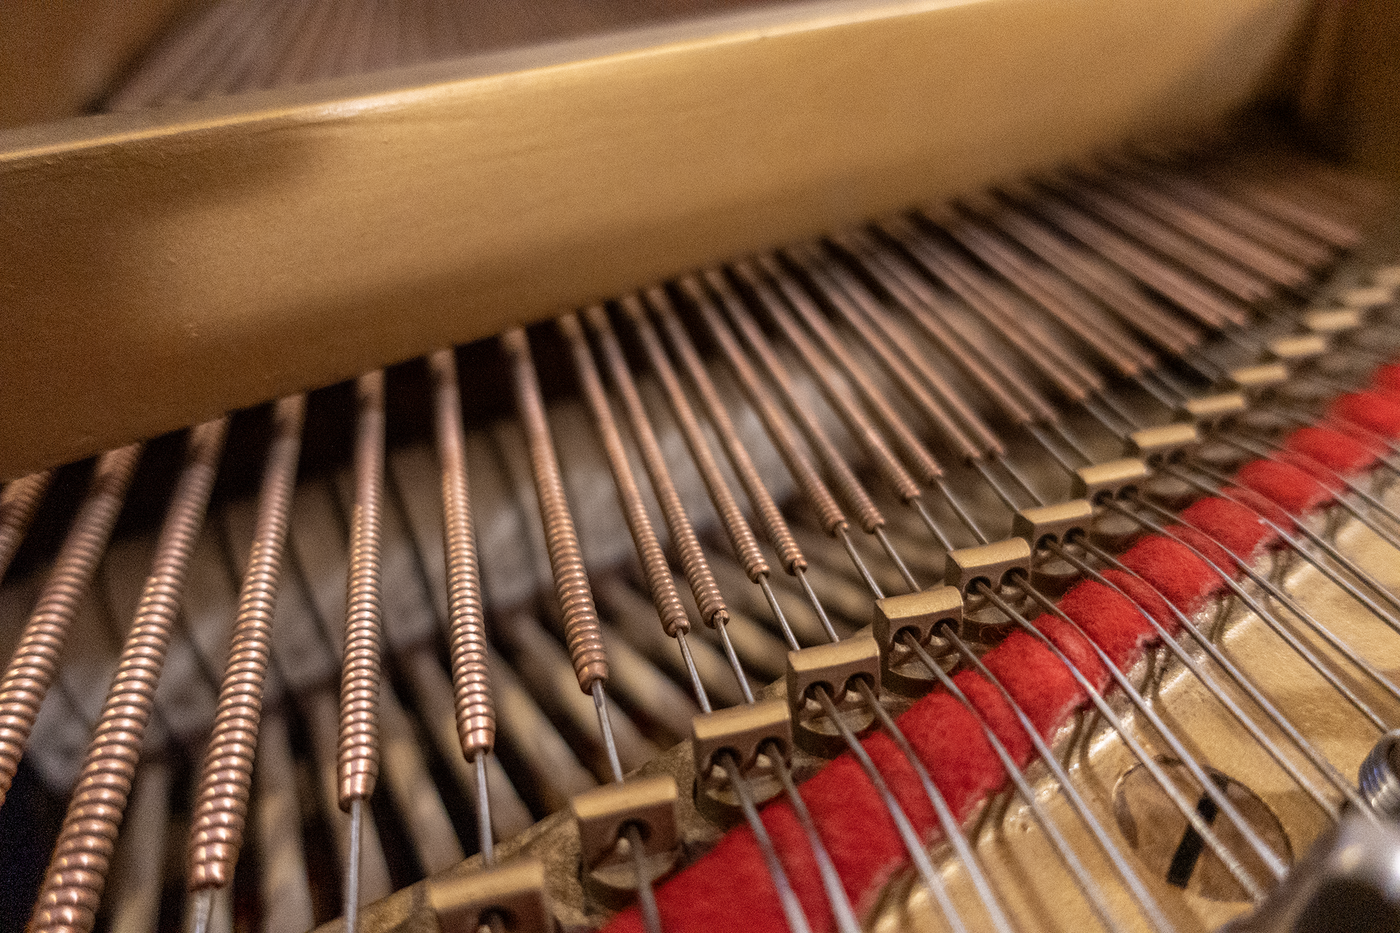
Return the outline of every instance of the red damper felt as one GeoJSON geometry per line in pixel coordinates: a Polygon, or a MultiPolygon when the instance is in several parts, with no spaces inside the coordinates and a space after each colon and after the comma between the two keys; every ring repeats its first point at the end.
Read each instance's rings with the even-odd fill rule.
{"type": "MultiPolygon", "coordinates": [[[[1033,746],[1010,706],[1000,691],[978,672],[965,670],[954,676],[954,682],[978,711],[1018,766],[1024,767],[1033,753],[1033,746]]],[[[998,650],[1000,646],[982,658],[984,662],[998,650]]]]}
{"type": "MultiPolygon", "coordinates": [[[[1155,638],[1156,632],[1128,598],[1096,580],[1087,580],[1073,586],[1060,600],[1059,608],[1078,623],[1096,642],[1121,670],[1125,670],[1136,662],[1145,645],[1155,638]]],[[[1108,575],[1117,571],[1109,571],[1103,575],[1132,596],[1136,594],[1119,580],[1108,575]]],[[[1132,586],[1144,586],[1134,580],[1132,586]]]]}
{"type": "MultiPolygon", "coordinates": [[[[1151,634],[1143,637],[1144,642],[1156,635],[1156,631],[1138,610],[1144,611],[1169,633],[1174,634],[1179,630],[1181,623],[1168,602],[1152,586],[1148,581],[1133,574],[1115,569],[1102,571],[1102,577],[1127,596],[1134,606],[1133,624],[1144,626],[1151,634]]],[[[1138,660],[1135,654],[1120,665],[1125,669],[1138,660]]]]}
{"type": "Polygon", "coordinates": [[[1395,393],[1400,393],[1400,363],[1390,363],[1378,368],[1373,375],[1372,380],[1374,385],[1379,389],[1395,393]]]}
{"type": "Polygon", "coordinates": [[[1222,494],[1238,500],[1251,509],[1277,526],[1285,532],[1291,534],[1296,530],[1296,523],[1293,518],[1282,506],[1253,490],[1242,486],[1231,486],[1223,490],[1222,494]]]}
{"type": "Polygon", "coordinates": [[[834,925],[830,912],[830,906],[818,871],[815,857],[795,812],[786,798],[781,796],[761,811],[761,819],[773,842],[790,884],[814,932],[834,925]]]}
{"type": "MultiPolygon", "coordinates": [[[[855,759],[848,753],[844,753],[815,776],[801,785],[800,791],[818,826],[828,852],[853,904],[859,908],[861,897],[890,871],[907,861],[908,856],[889,811],[855,759]]],[[[889,739],[877,735],[864,743],[868,750],[877,738],[889,739]]]]}
{"type": "Polygon", "coordinates": [[[1255,460],[1244,465],[1237,473],[1237,481],[1281,506],[1293,515],[1300,515],[1329,502],[1335,498],[1333,493],[1305,471],[1291,464],[1265,460],[1255,460]]]}
{"type": "Polygon", "coordinates": [[[1042,736],[1050,735],[1070,713],[1085,701],[1086,695],[1067,666],[1042,642],[1023,631],[1016,631],[982,659],[985,666],[1008,691],[1042,736]]]}
{"type": "MultiPolygon", "coordinates": [[[[734,928],[735,920],[742,917],[742,925],[748,929],[779,931],[788,928],[770,876],[750,830],[744,825],[727,833],[712,850],[692,865],[658,885],[655,891],[664,929],[671,931],[702,931],[734,928]]],[[[638,908],[633,906],[616,915],[604,928],[611,933],[644,933],[645,927],[638,908]]]]}
{"type": "MultiPolygon", "coordinates": [[[[1120,562],[1130,570],[1143,578],[1186,615],[1190,616],[1201,608],[1209,596],[1223,587],[1219,575],[1203,560],[1182,543],[1159,535],[1153,535],[1141,540],[1120,558],[1120,562]]],[[[1229,573],[1233,568],[1227,557],[1221,568],[1229,573]]]]}
{"type": "Polygon", "coordinates": [[[1367,391],[1344,395],[1336,399],[1329,409],[1329,414],[1338,419],[1348,421],[1387,437],[1400,436],[1400,399],[1392,394],[1375,391],[1367,391]]]}
{"type": "MultiPolygon", "coordinates": [[[[1357,473],[1372,466],[1378,458],[1376,452],[1357,439],[1332,429],[1320,427],[1305,427],[1294,432],[1284,442],[1284,446],[1289,450],[1316,461],[1332,471],[1346,475],[1357,473]]],[[[1302,462],[1300,466],[1307,470],[1309,464],[1302,462]]]]}
{"type": "Polygon", "coordinates": [[[1233,576],[1238,574],[1238,565],[1235,558],[1245,559],[1248,555],[1233,554],[1221,543],[1196,528],[1183,525],[1166,526],[1168,532],[1196,551],[1200,556],[1220,570],[1233,576]]]}
{"type": "MultiPolygon", "coordinates": [[[[1181,543],[1156,535],[1142,539],[1121,560],[1143,579],[1112,569],[1102,575],[1130,599],[1095,581],[1081,581],[1059,604],[1120,666],[1130,666],[1156,633],[1137,609],[1140,605],[1170,631],[1177,629],[1177,620],[1151,586],[1155,586],[1188,615],[1222,584],[1208,566],[1181,543]]],[[[824,843],[854,903],[862,910],[887,876],[907,864],[907,854],[883,802],[854,758],[847,752],[802,785],[801,792],[820,829],[824,843]]],[[[787,927],[769,875],[749,828],[742,826],[732,831],[707,855],[657,888],[665,928],[683,933],[729,928],[780,931],[787,927]]],[[[1006,776],[978,721],[954,698],[941,690],[921,699],[898,722],[957,818],[964,819],[978,802],[1005,783],[1006,776]]],[[[1086,697],[1064,664],[1036,638],[1016,631],[982,659],[1044,735],[1056,729],[1086,697]]],[[[807,842],[789,805],[779,800],[764,808],[763,816],[792,885],[815,931],[831,930],[831,916],[807,842]]],[[[932,808],[912,767],[887,735],[877,733],[862,743],[920,835],[929,840],[939,835],[932,808]]],[[[1032,745],[1000,690],[975,671],[963,671],[953,679],[1021,767],[1032,757],[1032,745]]],[[[1049,613],[1034,622],[1097,686],[1106,680],[1097,658],[1072,628],[1049,613]]],[[[1234,564],[1210,539],[1190,528],[1175,526],[1171,529],[1231,570],[1234,564]]],[[[619,914],[605,928],[612,933],[644,929],[635,906],[619,914]]],[[[1226,540],[1231,550],[1257,544],[1265,537],[1256,528],[1226,540]]],[[[1230,513],[1223,503],[1188,516],[1203,523],[1230,513]]]]}
{"type": "MultiPolygon", "coordinates": [[[[690,867],[658,886],[657,895],[666,929],[680,933],[726,928],[781,931],[787,928],[768,873],[748,826],[740,826],[728,833],[717,847],[690,867]]],[[[853,900],[877,888],[880,879],[907,863],[907,854],[880,799],[856,761],[846,753],[801,786],[801,793],[818,824],[824,842],[853,900]]],[[[918,701],[897,721],[957,819],[964,819],[978,802],[1003,785],[1007,776],[977,720],[957,699],[940,690],[918,701]]],[[[762,814],[793,887],[815,931],[830,929],[829,907],[805,838],[787,803],[779,801],[765,807],[762,814]]],[[[863,743],[921,835],[930,840],[938,835],[932,809],[911,766],[888,738],[878,734],[863,743]]],[[[978,674],[965,672],[955,678],[970,700],[985,713],[994,732],[1009,740],[1012,757],[1024,764],[1030,746],[1000,694],[978,674]]],[[[644,929],[635,906],[617,915],[606,928],[611,933],[644,929]]]]}
{"type": "MultiPolygon", "coordinates": [[[[1186,523],[1199,529],[1222,546],[1247,560],[1252,559],[1260,548],[1271,542],[1277,537],[1276,533],[1255,510],[1241,503],[1222,498],[1212,497],[1200,500],[1182,512],[1181,516],[1186,523]]],[[[1268,505],[1272,512],[1277,512],[1277,506],[1268,505]]],[[[1279,525],[1286,531],[1290,530],[1288,525],[1279,525]]],[[[1287,516],[1280,516],[1287,523],[1287,516]]]]}
{"type": "MultiPolygon", "coordinates": [[[[1033,625],[1070,659],[1090,683],[1100,690],[1106,689],[1109,680],[1109,673],[1088,641],[1074,626],[1065,622],[1056,615],[1045,613],[1033,620],[1033,625]]],[[[1087,634],[1090,630],[1087,626],[1079,624],[1087,634]]]]}
{"type": "MultiPolygon", "coordinates": [[[[787,925],[771,876],[747,824],[732,829],[710,853],[658,886],[655,893],[667,931],[702,931],[720,929],[786,930],[787,925]]],[[[907,854],[882,799],[855,760],[845,753],[801,786],[801,794],[819,827],[826,849],[854,901],[907,859],[907,854]]],[[[815,932],[832,928],[829,904],[807,838],[787,801],[780,799],[764,807],[761,815],[792,887],[815,932]]],[[[907,779],[901,780],[892,757],[876,738],[891,745],[885,736],[865,740],[891,787],[906,805],[913,800],[907,779]]],[[[634,906],[616,916],[605,928],[612,933],[643,930],[639,913],[634,906]]]]}
{"type": "MultiPolygon", "coordinates": [[[[657,896],[665,928],[682,933],[728,928],[780,931],[787,927],[766,866],[746,825],[729,832],[711,852],[658,887],[657,896]]],[[[856,761],[847,752],[800,787],[852,902],[862,909],[887,877],[907,864],[907,854],[884,804],[856,761]]],[[[954,698],[941,690],[921,699],[898,722],[957,818],[964,819],[979,801],[1006,782],[1005,773],[976,719],[954,698]]],[[[1085,699],[1084,693],[1062,662],[1037,639],[1018,631],[982,658],[1041,732],[1048,735],[1085,699]]],[[[1102,584],[1085,580],[1069,591],[1060,604],[1120,666],[1131,665],[1154,632],[1132,603],[1102,584]]],[[[1195,611],[1217,584],[1209,568],[1183,545],[1156,535],[1141,540],[1124,558],[1125,565],[1142,574],[1188,613],[1195,611]]],[[[779,800],[764,808],[763,816],[792,885],[815,932],[833,928],[829,908],[807,842],[789,805],[779,800]]],[[[919,833],[928,840],[939,835],[932,808],[912,767],[887,736],[878,733],[863,743],[919,833]]],[[[1033,747],[1001,692],[978,673],[964,670],[953,678],[1020,767],[1029,762],[1033,747]]],[[[1105,681],[1096,659],[1072,628],[1048,614],[1034,621],[1096,685],[1105,681]]],[[[1141,579],[1111,569],[1102,575],[1173,631],[1177,623],[1163,602],[1141,579]]],[[[641,933],[643,926],[635,906],[617,915],[605,928],[611,933],[641,933]]]]}
{"type": "MultiPolygon", "coordinates": [[[[1006,775],[979,722],[958,700],[943,690],[938,690],[918,702],[897,720],[956,818],[964,819],[984,796],[1003,785],[1006,775]]],[[[980,688],[993,689],[977,675],[960,674],[959,677],[974,680],[980,688]]],[[[993,725],[994,734],[999,726],[993,725]]]]}

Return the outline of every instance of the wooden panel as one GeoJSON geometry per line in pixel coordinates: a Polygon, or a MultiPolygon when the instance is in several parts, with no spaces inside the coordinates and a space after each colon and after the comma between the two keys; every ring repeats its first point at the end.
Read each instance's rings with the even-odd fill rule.
{"type": "Polygon", "coordinates": [[[1012,176],[1145,131],[1176,133],[1216,120],[1251,97],[1287,36],[1305,0],[970,0],[932,3],[804,5],[324,85],[140,114],[103,116],[0,135],[0,317],[7,357],[0,379],[0,476],[12,476],[302,388],[316,386],[654,281],[689,268],[1012,176]]]}

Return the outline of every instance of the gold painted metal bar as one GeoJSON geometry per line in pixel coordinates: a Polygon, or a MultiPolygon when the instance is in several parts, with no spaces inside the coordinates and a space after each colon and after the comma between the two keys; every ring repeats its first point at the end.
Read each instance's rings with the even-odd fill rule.
{"type": "Polygon", "coordinates": [[[1143,0],[1127,18],[1108,0],[926,0],[878,3],[829,0],[162,109],[85,118],[0,133],[0,315],[10,362],[0,383],[0,478],[10,478],[261,401],[311,388],[645,285],[717,259],[793,240],[1058,162],[1150,126],[1175,136],[1228,114],[1254,94],[1305,6],[1303,0],[1143,0]]]}

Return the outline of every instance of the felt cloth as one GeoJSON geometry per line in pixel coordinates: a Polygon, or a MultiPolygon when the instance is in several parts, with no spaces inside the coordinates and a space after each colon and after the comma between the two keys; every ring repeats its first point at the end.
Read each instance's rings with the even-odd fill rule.
{"type": "Polygon", "coordinates": [[[1352,423],[1388,438],[1400,437],[1400,395],[1393,392],[1372,390],[1344,395],[1335,400],[1329,409],[1329,414],[1336,419],[1352,423]]]}
{"type": "Polygon", "coordinates": [[[1280,506],[1291,514],[1301,514],[1312,510],[1332,500],[1334,494],[1313,476],[1299,467],[1292,464],[1268,460],[1256,460],[1244,465],[1237,474],[1237,481],[1280,506]]]}
{"type": "MultiPolygon", "coordinates": [[[[1220,575],[1200,554],[1232,577],[1240,572],[1230,552],[1249,560],[1278,538],[1263,517],[1291,533],[1292,518],[1331,502],[1335,493],[1299,464],[1258,459],[1241,467],[1227,497],[1205,497],[1180,513],[1184,523],[1167,529],[1188,544],[1157,534],[1142,538],[1118,559],[1131,571],[1107,570],[1102,575],[1112,586],[1085,579],[1070,589],[1057,604],[1122,669],[1128,669],[1158,637],[1145,612],[1171,633],[1180,627],[1163,596],[1189,617],[1225,587],[1220,575]]],[[[852,903],[860,912],[870,907],[882,884],[910,860],[884,802],[849,751],[802,784],[800,790],[852,903]]],[[[771,878],[749,827],[741,824],[699,861],[660,884],[656,891],[665,929],[673,933],[697,933],[725,929],[779,933],[788,929],[771,878]]],[[[949,692],[939,689],[915,703],[897,722],[954,813],[961,820],[981,799],[1002,788],[1008,779],[978,720],[949,692]]],[[[1013,632],[981,659],[1042,735],[1048,736],[1088,699],[1068,670],[1043,643],[1013,625],[1013,632]]],[[[762,817],[814,933],[835,928],[810,848],[789,804],[780,797],[763,808],[762,817]]],[[[930,843],[941,835],[933,810],[911,765],[887,735],[876,731],[862,743],[922,839],[930,843]]],[[[1030,760],[1034,748],[1000,690],[977,671],[963,670],[953,679],[1020,767],[1030,760]]],[[[1376,376],[1381,389],[1339,397],[1329,410],[1334,417],[1392,438],[1400,434],[1400,367],[1388,367],[1376,376]]],[[[1342,473],[1354,473],[1376,462],[1372,446],[1332,429],[1315,427],[1298,430],[1286,440],[1287,449],[1342,473]]],[[[1099,690],[1108,685],[1108,673],[1075,628],[1048,612],[1032,621],[1099,690]]],[[[605,929],[611,933],[644,930],[635,906],[617,915],[605,929]]]]}
{"type": "Polygon", "coordinates": [[[1296,431],[1285,440],[1284,446],[1287,450],[1302,455],[1305,459],[1298,460],[1298,465],[1308,471],[1311,460],[1328,469],[1345,475],[1358,473],[1373,466],[1379,456],[1372,447],[1349,435],[1326,427],[1306,427],[1296,431]]]}
{"type": "Polygon", "coordinates": [[[1391,363],[1378,368],[1373,375],[1372,380],[1373,385],[1382,390],[1400,393],[1400,363],[1391,363]]]}

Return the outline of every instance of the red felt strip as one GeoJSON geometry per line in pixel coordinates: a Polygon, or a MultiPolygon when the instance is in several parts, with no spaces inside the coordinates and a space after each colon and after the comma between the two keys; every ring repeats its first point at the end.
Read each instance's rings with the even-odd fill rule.
{"type": "MultiPolygon", "coordinates": [[[[839,757],[802,786],[803,797],[817,822],[828,851],[853,903],[859,903],[862,896],[876,880],[883,877],[891,866],[899,864],[905,856],[894,822],[881,799],[853,757],[848,754],[839,757]]],[[[867,751],[882,744],[873,741],[878,735],[865,740],[867,751]]]]}
{"type": "MultiPolygon", "coordinates": [[[[1154,535],[1141,540],[1120,558],[1120,562],[1130,570],[1143,578],[1186,614],[1191,615],[1200,609],[1211,595],[1223,586],[1218,575],[1198,556],[1185,545],[1169,538],[1154,535]]],[[[1223,568],[1229,570],[1228,557],[1223,568]]]]}
{"type": "Polygon", "coordinates": [[[1331,501],[1334,497],[1333,493],[1302,469],[1294,465],[1275,461],[1256,460],[1246,464],[1238,471],[1237,478],[1242,484],[1282,507],[1292,514],[1299,515],[1331,501]]]}
{"type": "MultiPolygon", "coordinates": [[[[938,691],[921,700],[899,720],[916,753],[945,797],[950,809],[958,819],[964,818],[984,795],[1002,784],[1004,774],[998,759],[974,716],[957,699],[942,691],[938,691]]],[[[978,687],[985,686],[978,677],[978,687]]]]}
{"type": "MultiPolygon", "coordinates": [[[[1120,669],[1125,670],[1135,662],[1155,634],[1150,624],[1124,596],[1105,585],[1089,579],[1074,586],[1060,601],[1059,608],[1087,632],[1120,669]]],[[[1105,574],[1105,578],[1118,585],[1119,581],[1105,574]]]]}
{"type": "Polygon", "coordinates": [[[1294,520],[1282,506],[1251,489],[1239,485],[1225,488],[1224,494],[1239,500],[1245,505],[1286,532],[1291,534],[1296,528],[1294,520]]]}
{"type": "MultiPolygon", "coordinates": [[[[1033,747],[1027,735],[1021,728],[1014,712],[999,690],[978,673],[971,671],[963,671],[954,676],[954,681],[976,708],[1015,762],[1023,768],[1029,760],[1033,752],[1033,747]]],[[[984,663],[995,653],[994,649],[982,658],[984,663]]]]}
{"type": "Polygon", "coordinates": [[[1069,669],[1040,641],[1022,631],[1015,631],[984,657],[983,663],[1014,698],[1041,735],[1048,735],[1083,701],[1084,695],[1069,669]]]}
{"type": "MultiPolygon", "coordinates": [[[[1156,534],[1139,540],[1120,560],[1133,574],[1111,569],[1101,574],[1112,586],[1085,579],[1070,589],[1057,604],[1122,669],[1130,667],[1157,636],[1143,609],[1171,633],[1180,625],[1158,591],[1189,616],[1225,585],[1218,574],[1191,547],[1232,576],[1238,571],[1230,552],[1249,560],[1278,537],[1260,516],[1291,532],[1291,518],[1333,500],[1333,493],[1299,465],[1261,460],[1245,464],[1228,496],[1202,499],[1181,513],[1186,524],[1168,530],[1192,546],[1156,534]]],[[[665,929],[678,933],[733,929],[778,932],[787,929],[772,883],[747,825],[730,832],[710,853],[657,888],[665,929]]],[[[800,787],[853,904],[864,910],[890,875],[909,861],[884,804],[853,757],[847,752],[800,787]]],[[[953,697],[939,689],[917,702],[898,719],[900,727],[958,819],[964,819],[978,802],[1005,784],[1006,776],[978,721],[953,697]]],[[[982,659],[1045,736],[1060,726],[1087,698],[1067,669],[1040,640],[1017,629],[982,659]]],[[[807,842],[789,805],[780,799],[764,808],[763,817],[815,933],[831,930],[833,921],[807,842]]],[[[930,841],[938,835],[937,821],[912,768],[888,736],[878,732],[862,742],[919,833],[930,841]]],[[[1032,746],[1000,691],[977,672],[962,671],[953,678],[1021,767],[1032,756],[1032,746]]],[[[1370,447],[1334,430],[1307,428],[1289,437],[1288,448],[1340,472],[1355,472],[1375,462],[1370,447]]],[[[1380,391],[1339,398],[1332,409],[1336,417],[1391,436],[1400,435],[1400,400],[1380,391]]],[[[1109,680],[1095,653],[1073,628],[1050,613],[1032,622],[1100,689],[1109,680]]],[[[633,907],[617,916],[605,929],[613,933],[643,930],[639,914],[633,907]]],[[[1376,374],[1384,390],[1400,392],[1400,365],[1376,374]]]]}
{"type": "MultiPolygon", "coordinates": [[[[801,792],[853,903],[862,908],[890,874],[904,867],[909,859],[882,801],[853,757],[847,752],[802,785],[801,792]]],[[[691,931],[727,928],[780,931],[787,928],[773,886],[748,826],[732,830],[713,851],[657,888],[657,898],[667,930],[691,931]]],[[[958,820],[964,818],[981,799],[1004,784],[1007,776],[978,722],[958,700],[940,690],[920,700],[898,719],[900,726],[958,820]]],[[[1060,660],[1040,641],[1018,630],[982,658],[1042,734],[1049,736],[1085,699],[1085,694],[1060,660]]],[[[1103,641],[1106,653],[1126,667],[1151,636],[1151,628],[1126,599],[1101,584],[1086,581],[1073,588],[1061,602],[1062,610],[1103,641]]],[[[815,932],[832,929],[830,911],[809,849],[788,803],[777,801],[764,808],[763,821],[782,856],[783,866],[815,932]]],[[[862,742],[915,828],[930,841],[938,835],[935,816],[912,767],[887,736],[879,732],[862,742]]],[[[953,678],[1020,767],[1029,762],[1034,749],[1001,691],[978,673],[964,670],[953,678]]],[[[1084,639],[1062,620],[1046,614],[1034,622],[1097,687],[1107,683],[1107,674],[1084,639]]],[[[643,930],[640,915],[634,907],[618,915],[606,929],[614,933],[643,930]]],[[[1125,591],[1141,587],[1141,582],[1120,574],[1125,591]]],[[[1161,601],[1144,595],[1149,606],[1161,601]]]]}
{"type": "Polygon", "coordinates": [[[1260,507],[1252,508],[1242,503],[1219,497],[1212,497],[1200,500],[1182,512],[1182,517],[1186,523],[1197,528],[1229,551],[1247,559],[1252,559],[1260,548],[1278,536],[1259,513],[1268,508],[1267,517],[1286,531],[1291,531],[1292,523],[1277,507],[1255,495],[1251,503],[1258,502],[1260,507]]]}
{"type": "MultiPolygon", "coordinates": [[[[1078,669],[1090,683],[1100,690],[1105,689],[1109,681],[1109,673],[1085,637],[1058,617],[1047,613],[1033,620],[1033,625],[1053,643],[1078,669]]],[[[1071,618],[1076,619],[1060,605],[1059,609],[1071,618]]],[[[1089,630],[1082,622],[1079,627],[1089,630]]]]}
{"type": "Polygon", "coordinates": [[[1391,363],[1378,368],[1372,378],[1373,384],[1380,389],[1392,392],[1400,392],[1400,363],[1391,363]]]}
{"type": "MultiPolygon", "coordinates": [[[[1283,443],[1286,448],[1341,474],[1353,474],[1369,468],[1377,461],[1378,455],[1371,447],[1352,437],[1332,429],[1321,427],[1306,427],[1292,433],[1283,443]]],[[[1300,466],[1307,470],[1307,462],[1299,462],[1300,466]]]]}
{"type": "MultiPolygon", "coordinates": [[[[663,926],[667,930],[701,930],[729,928],[735,921],[736,909],[741,908],[745,926],[757,930],[785,930],[786,923],[768,871],[751,833],[746,829],[727,833],[712,850],[690,867],[667,880],[656,892],[663,926]]],[[[605,928],[615,932],[642,933],[645,928],[636,907],[617,914],[605,928]]],[[[769,805],[768,810],[781,809],[783,804],[769,805]]]]}
{"type": "MultiPolygon", "coordinates": [[[[800,790],[853,904],[864,909],[886,878],[907,864],[908,857],[883,802],[851,754],[845,753],[803,784],[800,790]]],[[[728,833],[714,850],[658,887],[657,897],[666,930],[685,933],[727,928],[777,932],[787,929],[772,882],[749,828],[743,825],[728,833]]],[[[941,690],[924,697],[899,718],[899,725],[957,818],[965,818],[975,804],[1006,782],[1005,773],[978,723],[958,701],[941,690]]],[[[1047,736],[1087,699],[1072,675],[1046,646],[1018,630],[982,658],[1042,734],[1047,736]]],[[[1112,589],[1093,581],[1082,581],[1061,598],[1060,608],[1088,632],[1114,661],[1125,668],[1132,665],[1155,633],[1136,607],[1112,589]]],[[[764,808],[763,821],[782,856],[784,868],[815,933],[832,929],[832,918],[810,851],[788,803],[778,800],[764,808]]],[[[1166,572],[1147,577],[1189,613],[1199,607],[1218,582],[1205,564],[1182,545],[1169,539],[1145,538],[1130,551],[1135,571],[1165,565],[1166,572]]],[[[918,832],[930,841],[938,835],[933,811],[911,766],[887,736],[878,732],[862,742],[918,832]]],[[[962,671],[953,678],[1021,768],[1033,755],[1032,745],[1000,691],[977,672],[962,671]]],[[[1090,648],[1070,626],[1047,614],[1034,622],[1097,687],[1108,679],[1090,648]]],[[[1165,627],[1176,629],[1174,618],[1159,597],[1138,578],[1109,570],[1103,575],[1147,608],[1165,627]]],[[[605,929],[612,933],[644,930],[635,906],[617,915],[605,929]]]]}
{"type": "MultiPolygon", "coordinates": [[[[847,752],[802,785],[801,792],[854,905],[863,909],[888,876],[907,865],[908,857],[883,802],[853,757],[847,752]]],[[[657,888],[657,896],[667,930],[700,931],[724,928],[776,931],[787,929],[772,883],[748,826],[732,830],[713,851],[657,888]]],[[[952,697],[940,690],[918,701],[898,722],[956,816],[963,819],[978,801],[1005,783],[1005,773],[975,719],[952,697]]],[[[1072,675],[1044,644],[1019,630],[985,655],[983,662],[1021,706],[1040,733],[1047,736],[1087,699],[1072,675]]],[[[1089,579],[1074,586],[1058,604],[1123,668],[1133,664],[1156,633],[1135,605],[1109,587],[1089,579]]],[[[1221,585],[1218,576],[1184,544],[1154,535],[1138,542],[1121,560],[1190,615],[1221,585]]],[[[832,929],[830,911],[807,845],[788,803],[777,801],[764,808],[763,818],[815,933],[832,929]]],[[[862,742],[918,832],[930,840],[938,835],[933,811],[911,766],[888,737],[879,732],[862,742]]],[[[1022,768],[1034,750],[1001,692],[978,673],[963,670],[953,678],[1022,768]]],[[[1090,648],[1072,628],[1048,613],[1034,622],[1100,689],[1108,678],[1090,648]]],[[[1112,569],[1103,574],[1170,630],[1177,628],[1175,618],[1147,583],[1112,569]]],[[[1229,569],[1230,558],[1199,531],[1175,525],[1173,530],[1229,569]]],[[[619,914],[606,928],[611,933],[642,930],[640,914],[633,908],[619,914]]],[[[1250,552],[1267,536],[1257,531],[1229,542],[1250,552]]]]}
{"type": "Polygon", "coordinates": [[[1400,399],[1391,393],[1376,391],[1367,391],[1344,395],[1335,400],[1329,409],[1329,413],[1332,417],[1351,422],[1387,437],[1400,436],[1400,399]]]}

